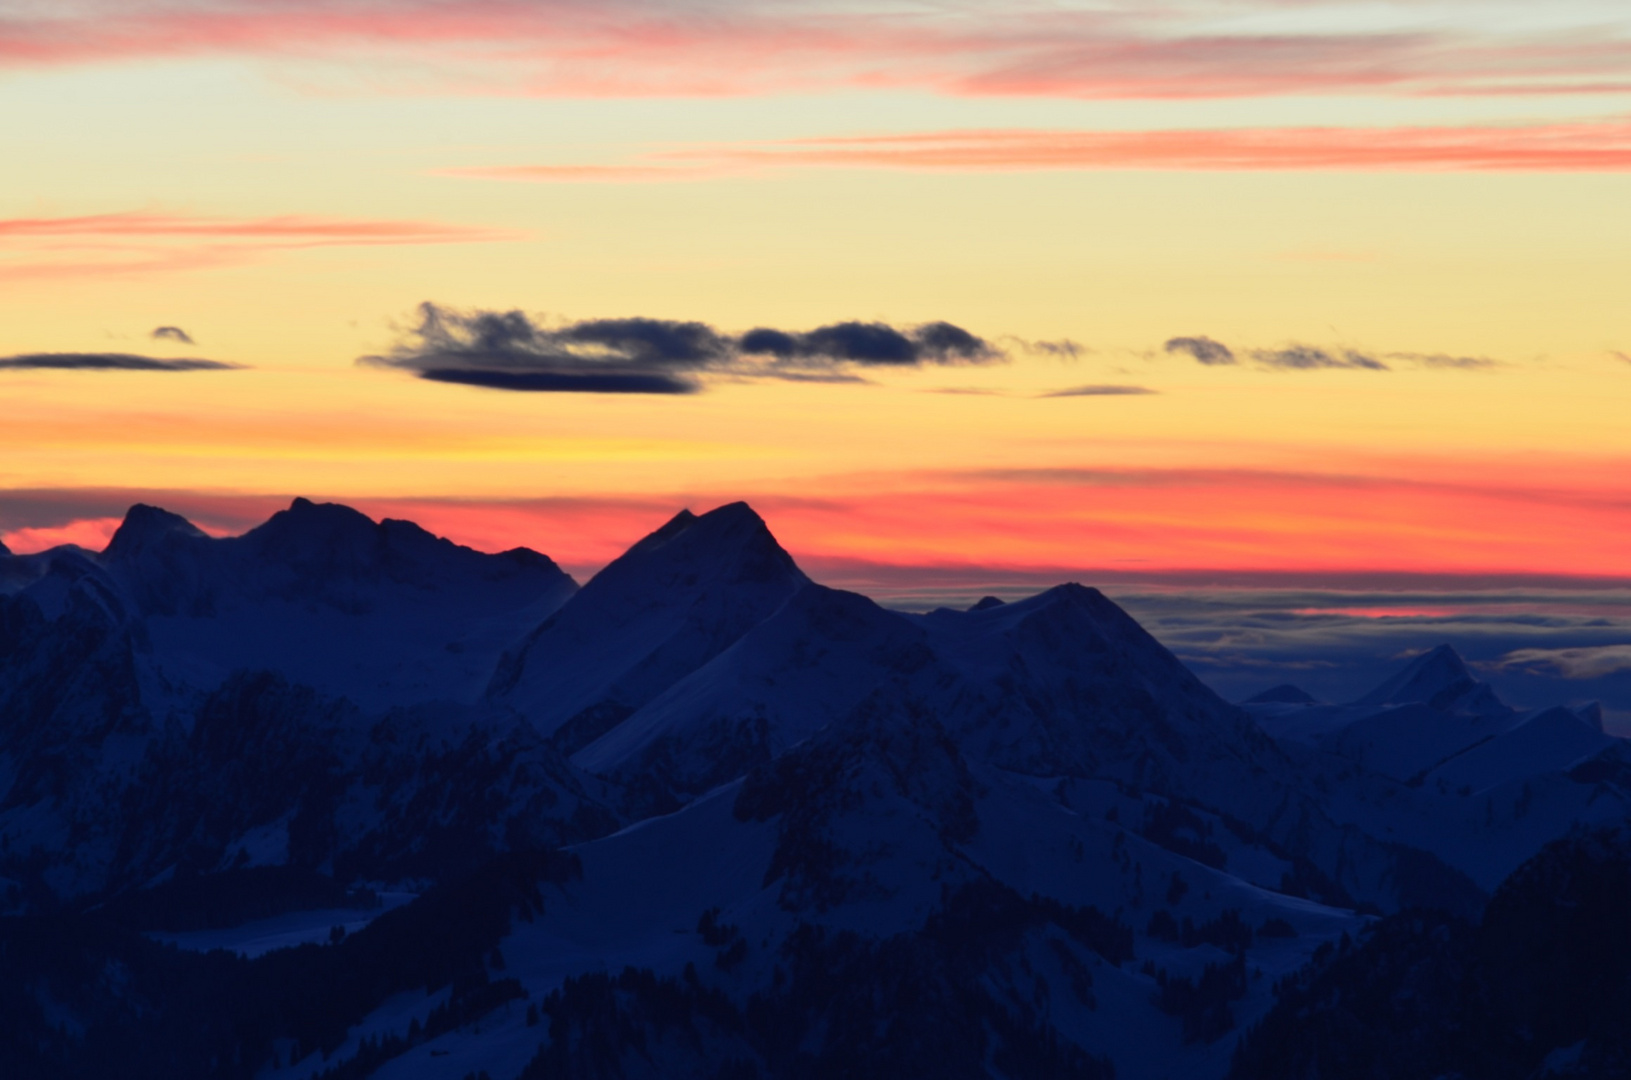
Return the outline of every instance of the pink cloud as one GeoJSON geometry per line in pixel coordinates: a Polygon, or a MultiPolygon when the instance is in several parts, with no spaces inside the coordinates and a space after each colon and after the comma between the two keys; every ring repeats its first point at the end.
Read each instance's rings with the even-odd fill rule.
{"type": "Polygon", "coordinates": [[[22,67],[216,55],[340,62],[350,71],[376,61],[408,60],[413,79],[444,89],[553,96],[724,95],[863,87],[902,87],[948,94],[1107,98],[1192,98],[1324,93],[1619,93],[1631,86],[1631,43],[1612,31],[1591,33],[1560,20],[1553,31],[1508,32],[1467,20],[1400,30],[1272,31],[1278,13],[1274,4],[1242,5],[1231,14],[1257,14],[1252,32],[1225,32],[1209,21],[1219,13],[1171,5],[1121,4],[1086,12],[983,2],[913,9],[790,3],[777,5],[661,5],[645,0],[526,2],[519,0],[280,0],[214,0],[182,6],[142,0],[92,0],[57,14],[0,18],[0,66],[22,67]]]}
{"type": "Polygon", "coordinates": [[[407,245],[497,242],[517,238],[513,233],[436,222],[322,218],[294,215],[247,219],[229,219],[143,212],[127,212],[96,215],[0,219],[0,241],[5,241],[13,257],[0,261],[0,280],[34,280],[195,270],[244,262],[272,251],[321,247],[407,245]]]}
{"type": "Polygon", "coordinates": [[[761,150],[737,151],[745,160],[873,167],[948,169],[1101,169],[1334,170],[1622,171],[1631,166],[1631,122],[1525,126],[1406,127],[1383,129],[1321,127],[1309,128],[1083,132],[1017,131],[967,131],[786,142],[761,150]]]}
{"type": "MultiPolygon", "coordinates": [[[[659,151],[633,166],[557,165],[458,170],[456,176],[560,182],[635,179],[685,179],[778,167],[827,167],[949,171],[1104,170],[1125,169],[1245,171],[1260,170],[1621,172],[1631,170],[1631,121],[1619,120],[1597,123],[1375,128],[1328,127],[1098,131],[1020,130],[961,130],[717,145],[659,151]]],[[[1363,258],[1351,253],[1303,253],[1304,258],[1363,258]]]]}

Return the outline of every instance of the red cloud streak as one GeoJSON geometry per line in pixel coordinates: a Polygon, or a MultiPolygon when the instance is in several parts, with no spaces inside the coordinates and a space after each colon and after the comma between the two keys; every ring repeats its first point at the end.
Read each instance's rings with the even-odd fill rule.
{"type": "Polygon", "coordinates": [[[1312,128],[1120,131],[976,130],[787,141],[750,146],[707,148],[683,153],[715,164],[794,165],[943,170],[1033,170],[1062,169],[1604,171],[1631,170],[1631,121],[1521,126],[1404,127],[1380,129],[1325,127],[1312,128]]]}
{"type": "Polygon", "coordinates": [[[1181,98],[1351,92],[1407,93],[1624,92],[1631,84],[1631,43],[1611,32],[1512,32],[1463,24],[1392,32],[1219,32],[1170,7],[1130,4],[1090,12],[976,2],[945,9],[869,9],[856,5],[664,5],[646,0],[461,0],[283,0],[277,3],[218,0],[179,6],[142,0],[92,2],[57,13],[0,17],[0,67],[84,64],[161,57],[232,55],[336,60],[351,68],[368,59],[409,58],[419,77],[467,90],[548,95],[741,94],[844,87],[904,87],[951,94],[1124,98],[1181,98]]]}

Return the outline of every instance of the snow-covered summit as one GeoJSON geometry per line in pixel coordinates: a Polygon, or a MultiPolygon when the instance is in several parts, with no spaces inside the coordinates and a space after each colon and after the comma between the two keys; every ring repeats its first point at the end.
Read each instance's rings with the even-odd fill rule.
{"type": "Polygon", "coordinates": [[[1475,678],[1455,649],[1447,644],[1442,644],[1413,659],[1399,672],[1354,702],[1353,707],[1375,709],[1415,703],[1421,703],[1444,712],[1462,712],[1483,715],[1510,714],[1513,710],[1498,698],[1488,685],[1475,678]]]}
{"type": "Polygon", "coordinates": [[[487,692],[494,702],[513,708],[570,752],[587,745],[668,688],[715,657],[781,607],[809,581],[754,511],[744,503],[734,503],[698,516],[684,510],[602,570],[562,608],[536,628],[501,664],[487,692]]]}

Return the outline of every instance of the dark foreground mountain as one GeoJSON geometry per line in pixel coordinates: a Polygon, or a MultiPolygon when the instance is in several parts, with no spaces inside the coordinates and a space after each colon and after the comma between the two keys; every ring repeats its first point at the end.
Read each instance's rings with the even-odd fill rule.
{"type": "MultiPolygon", "coordinates": [[[[1510,709],[1445,649],[1426,654],[1358,703],[1328,707],[1283,690],[1230,706],[1097,590],[1066,584],[1020,602],[908,616],[809,581],[748,506],[679,515],[579,589],[543,555],[481,555],[402,524],[301,501],[243,537],[215,540],[166,512],[137,506],[108,549],[0,558],[0,901],[0,1055],[15,1076],[518,1077],[1222,1077],[1247,1026],[1299,1024],[1296,997],[1349,959],[1432,918],[1454,941],[1400,963],[1470,965],[1455,943],[1503,921],[1511,871],[1571,829],[1626,821],[1631,759],[1584,711],[1510,709]]],[[[1235,1068],[1271,1069],[1262,1035],[1244,1045],[1235,1068]]]]}
{"type": "Polygon", "coordinates": [[[1549,845],[1498,888],[1480,923],[1472,924],[1438,911],[1416,910],[1392,915],[1367,927],[1360,936],[1318,951],[1312,964],[1277,988],[1277,1004],[1242,1043],[1230,1074],[1231,1080],[1386,1077],[1411,1080],[1460,1075],[1500,1080],[1542,1077],[1618,1078],[1631,1075],[1631,921],[1626,918],[1631,889],[1631,830],[1622,828],[1580,833],[1549,845]]]}

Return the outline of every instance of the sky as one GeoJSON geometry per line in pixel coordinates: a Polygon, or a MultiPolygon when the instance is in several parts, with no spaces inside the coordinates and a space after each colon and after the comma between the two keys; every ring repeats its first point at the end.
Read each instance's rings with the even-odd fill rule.
{"type": "Polygon", "coordinates": [[[1331,684],[1446,638],[1506,679],[1539,674],[1631,704],[1631,310],[1631,8],[1604,0],[1101,0],[1091,3],[552,0],[0,0],[0,542],[21,553],[68,542],[99,549],[131,501],[159,502],[217,533],[243,531],[298,494],[408,519],[486,551],[526,544],[584,577],[675,511],[747,498],[816,577],[910,607],[1016,593],[1065,579],[1102,584],[1226,681],[1335,641],[1331,684]]]}

